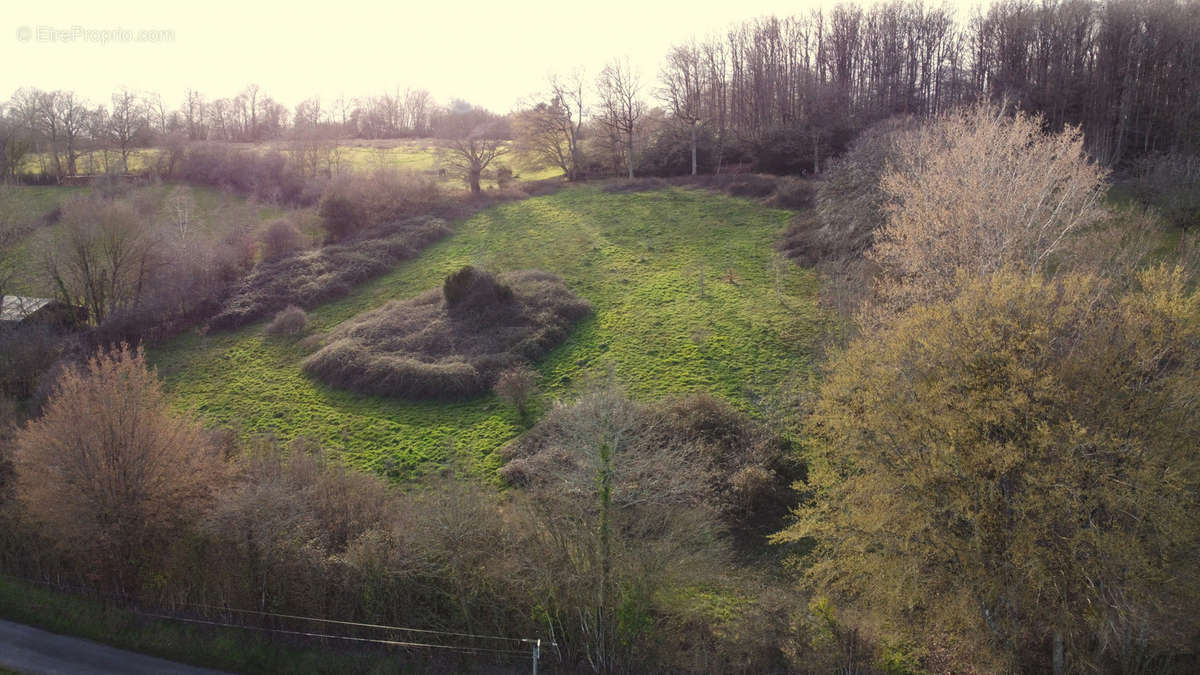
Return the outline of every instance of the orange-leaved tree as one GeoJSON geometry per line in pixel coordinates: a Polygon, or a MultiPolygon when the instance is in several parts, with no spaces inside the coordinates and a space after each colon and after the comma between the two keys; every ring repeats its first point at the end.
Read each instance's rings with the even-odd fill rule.
{"type": "Polygon", "coordinates": [[[123,346],[110,352],[99,352],[82,368],[65,370],[44,409],[43,416],[29,423],[16,437],[15,462],[17,494],[31,518],[43,525],[47,534],[65,546],[77,561],[81,555],[92,555],[107,584],[127,593],[145,564],[201,512],[224,474],[224,463],[197,422],[172,410],[154,372],[147,367],[142,352],[123,346]]]}

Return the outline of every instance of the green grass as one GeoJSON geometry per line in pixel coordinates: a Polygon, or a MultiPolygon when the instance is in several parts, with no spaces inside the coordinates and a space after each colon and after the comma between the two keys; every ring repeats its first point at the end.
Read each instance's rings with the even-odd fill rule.
{"type": "MultiPolygon", "coordinates": [[[[76,160],[76,171],[82,175],[92,175],[119,171],[121,164],[119,151],[110,150],[107,154],[107,171],[106,169],[104,153],[98,151],[82,153],[76,160]]],[[[17,173],[39,174],[53,172],[54,166],[50,153],[31,153],[23,157],[17,173]]],[[[129,172],[138,172],[153,166],[160,151],[155,148],[136,148],[130,150],[127,162],[129,172]]],[[[62,160],[65,169],[66,160],[65,156],[62,160]]]]}
{"type": "MultiPolygon", "coordinates": [[[[352,143],[339,146],[341,163],[355,171],[369,171],[382,168],[417,171],[430,171],[438,168],[436,139],[411,139],[352,143]]],[[[530,159],[515,152],[500,156],[488,169],[494,169],[501,164],[510,167],[519,180],[533,181],[553,178],[563,175],[559,167],[547,167],[529,168],[530,159]]],[[[465,184],[460,180],[448,177],[439,181],[448,187],[465,189],[465,184]]],[[[483,187],[493,187],[496,182],[484,180],[483,187]]]]}
{"type": "MultiPolygon", "coordinates": [[[[429,171],[438,168],[436,153],[437,139],[425,138],[421,139],[390,139],[370,141],[345,140],[339,143],[337,160],[340,166],[356,171],[371,171],[379,168],[414,171],[429,171]]],[[[557,167],[544,167],[530,168],[530,158],[513,153],[497,158],[496,163],[510,166],[519,180],[540,180],[562,176],[562,170],[557,167]]],[[[141,171],[154,165],[160,150],[156,148],[140,148],[131,151],[127,165],[132,173],[141,171]]],[[[52,170],[52,160],[48,153],[32,153],[23,158],[19,173],[39,174],[52,170]]],[[[80,174],[106,174],[102,152],[83,154],[77,161],[77,169],[80,174]]],[[[277,141],[255,144],[260,151],[275,150],[287,153],[290,147],[288,142],[277,141]]],[[[107,168],[116,172],[120,165],[119,153],[109,151],[107,168]]],[[[449,187],[465,189],[463,181],[447,177],[442,183],[449,187]]],[[[484,187],[495,186],[494,181],[484,181],[484,187]]]]}
{"type": "MultiPolygon", "coordinates": [[[[422,672],[428,665],[415,664],[403,654],[383,651],[341,651],[327,645],[320,648],[295,642],[274,642],[248,630],[205,626],[175,621],[152,619],[126,609],[0,576],[0,617],[60,634],[85,638],[128,650],[203,667],[246,673],[389,673],[422,672]]],[[[462,665],[468,669],[471,663],[486,665],[486,657],[469,657],[462,665]]],[[[0,667],[0,673],[12,672],[0,667]]]]}
{"type": "MultiPolygon", "coordinates": [[[[753,413],[790,375],[805,371],[821,319],[815,307],[815,280],[811,273],[791,265],[775,267],[772,246],[791,214],[749,201],[705,192],[678,189],[609,195],[596,187],[573,187],[551,195],[497,206],[455,225],[455,234],[383,277],[357,288],[352,295],[311,311],[309,321],[324,330],[364,310],[438,286],[447,274],[468,263],[494,271],[537,268],[561,275],[573,291],[592,302],[596,312],[538,366],[543,378],[542,410],[554,398],[571,396],[585,380],[610,374],[632,394],[643,399],[706,389],[753,413]]],[[[286,440],[305,435],[343,453],[350,463],[403,480],[450,464],[486,476],[500,464],[495,451],[523,429],[516,415],[492,396],[455,404],[425,403],[356,395],[325,386],[301,373],[302,350],[295,342],[265,337],[262,323],[235,332],[184,336],[149,354],[181,405],[213,423],[232,426],[244,433],[269,433],[286,440]]]]}

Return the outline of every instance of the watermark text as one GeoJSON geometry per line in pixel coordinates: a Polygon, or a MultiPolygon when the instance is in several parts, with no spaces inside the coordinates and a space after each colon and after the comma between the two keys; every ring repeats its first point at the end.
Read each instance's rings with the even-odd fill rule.
{"type": "Polygon", "coordinates": [[[26,26],[17,28],[16,35],[19,42],[50,44],[95,44],[104,45],[113,44],[168,43],[174,42],[176,37],[175,29],[169,28],[134,28],[116,27],[98,28],[76,25],[68,27],[59,27],[47,25],[26,26]]]}

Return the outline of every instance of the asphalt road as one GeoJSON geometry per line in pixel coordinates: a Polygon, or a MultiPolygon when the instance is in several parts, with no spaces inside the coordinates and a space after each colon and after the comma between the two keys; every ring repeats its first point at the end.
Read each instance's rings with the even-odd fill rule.
{"type": "Polygon", "coordinates": [[[221,675],[216,671],[194,667],[111,647],[83,639],[59,635],[21,624],[0,620],[0,666],[21,673],[35,674],[92,675],[221,675]]]}

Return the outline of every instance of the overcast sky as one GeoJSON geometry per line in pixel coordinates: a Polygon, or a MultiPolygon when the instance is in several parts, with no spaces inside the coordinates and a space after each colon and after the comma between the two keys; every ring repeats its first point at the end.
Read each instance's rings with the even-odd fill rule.
{"type": "Polygon", "coordinates": [[[823,0],[736,0],[732,2],[660,0],[604,0],[600,2],[435,0],[416,2],[402,0],[372,7],[341,1],[295,2],[270,7],[251,0],[180,2],[157,0],[150,2],[79,2],[9,3],[0,13],[0,64],[0,98],[22,86],[75,90],[94,103],[106,102],[117,87],[159,92],[175,108],[189,86],[210,98],[231,97],[252,81],[290,109],[299,101],[317,93],[325,100],[379,93],[395,87],[427,88],[440,103],[458,97],[503,113],[544,86],[547,74],[582,67],[590,79],[611,58],[626,56],[652,81],[670,44],[724,30],[733,22],[769,14],[787,15],[834,3],[823,0]]]}

